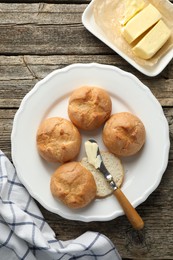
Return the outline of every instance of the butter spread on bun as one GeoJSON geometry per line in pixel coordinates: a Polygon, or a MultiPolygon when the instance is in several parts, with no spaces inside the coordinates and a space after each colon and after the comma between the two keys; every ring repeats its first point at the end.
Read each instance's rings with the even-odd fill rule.
{"type": "Polygon", "coordinates": [[[109,120],[106,123],[104,127],[102,137],[103,137],[103,141],[105,145],[108,149],[109,151],[118,156],[130,156],[135,154],[141,149],[145,142],[146,134],[144,125],[140,119],[136,116],[128,112],[120,112],[122,113],[117,113],[111,116],[109,120]]]}
{"type": "Polygon", "coordinates": [[[110,97],[107,92],[103,89],[96,87],[87,86],[83,86],[75,90],[70,97],[69,101],[68,110],[69,117],[74,124],[78,127],[84,130],[93,130],[99,128],[110,116],[112,108],[112,103],[110,97]]]}
{"type": "MultiPolygon", "coordinates": [[[[81,164],[92,173],[96,183],[97,188],[97,192],[96,197],[99,198],[104,198],[112,194],[113,193],[113,189],[110,186],[110,185],[105,178],[102,173],[91,164],[89,162],[87,157],[83,157],[85,158],[82,158],[81,164]]],[[[117,186],[120,187],[123,181],[124,177],[124,169],[120,159],[113,154],[109,152],[105,152],[101,151],[102,158],[105,165],[107,169],[111,174],[117,186]]]]}
{"type": "Polygon", "coordinates": [[[53,196],[61,201],[70,208],[76,209],[85,207],[86,206],[95,198],[96,194],[96,185],[93,176],[90,171],[89,171],[78,162],[70,162],[60,166],[54,173],[51,177],[50,188],[53,195],[53,196]]]}
{"type": "Polygon", "coordinates": [[[71,160],[75,158],[78,154],[80,150],[81,142],[81,136],[78,130],[70,121],[63,118],[57,117],[52,117],[44,120],[39,127],[37,133],[36,142],[37,140],[37,147],[40,154],[46,161],[51,162],[58,162],[63,163],[71,160]]]}

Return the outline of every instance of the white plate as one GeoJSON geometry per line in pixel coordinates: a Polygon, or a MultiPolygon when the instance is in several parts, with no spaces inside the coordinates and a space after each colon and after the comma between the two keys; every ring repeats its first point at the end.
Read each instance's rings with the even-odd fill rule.
{"type": "MultiPolygon", "coordinates": [[[[141,72],[146,75],[152,77],[157,75],[166,67],[173,57],[173,48],[168,51],[157,63],[157,64],[151,67],[143,66],[142,66],[137,63],[118,48],[113,44],[111,42],[104,33],[98,26],[95,22],[94,18],[93,11],[94,0],[87,6],[82,16],[82,22],[83,24],[86,28],[88,30],[94,35],[107,45],[123,58],[134,67],[141,72]]],[[[172,5],[171,2],[170,5],[172,5]]]]}
{"type": "MultiPolygon", "coordinates": [[[[44,79],[37,83],[35,86],[24,98],[19,109],[15,115],[11,138],[12,142],[12,158],[17,171],[18,176],[33,197],[48,210],[68,219],[79,220],[87,222],[92,221],[108,221],[124,213],[113,195],[102,200],[96,200],[86,208],[78,210],[73,210],[69,209],[63,204],[52,197],[49,186],[51,175],[57,166],[46,162],[39,156],[36,146],[36,132],[40,123],[44,118],[52,116],[60,116],[68,119],[67,109],[69,96],[74,89],[83,85],[92,85],[101,87],[107,90],[111,97],[113,105],[112,113],[123,111],[129,111],[137,115],[143,122],[146,128],[147,137],[145,146],[138,155],[123,160],[123,164],[125,168],[125,177],[122,189],[135,208],[144,201],[156,188],[159,184],[168,162],[169,142],[169,133],[168,124],[161,107],[159,103],[147,87],[140,82],[136,77],[113,66],[92,63],[90,64],[75,64],[53,72],[44,79]]],[[[93,136],[99,142],[101,149],[105,149],[101,137],[101,128],[97,131],[91,132],[82,132],[83,142],[93,136]]],[[[84,148],[83,143],[78,160],[85,155],[84,148]]]]}

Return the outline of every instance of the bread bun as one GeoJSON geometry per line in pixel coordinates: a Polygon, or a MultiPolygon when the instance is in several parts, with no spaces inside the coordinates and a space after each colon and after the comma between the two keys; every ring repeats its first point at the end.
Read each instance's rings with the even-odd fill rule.
{"type": "Polygon", "coordinates": [[[74,124],[78,127],[84,130],[93,130],[98,128],[109,118],[111,113],[112,105],[110,97],[106,91],[100,88],[96,87],[94,87],[84,86],[79,88],[74,91],[70,97],[69,101],[68,110],[69,117],[74,124]]]}
{"type": "Polygon", "coordinates": [[[66,205],[70,208],[76,209],[85,207],[86,206],[95,198],[96,194],[96,185],[93,177],[91,173],[84,167],[78,162],[70,162],[60,166],[51,177],[50,188],[52,193],[54,197],[60,200],[66,205]]]}
{"type": "MultiPolygon", "coordinates": [[[[92,173],[96,183],[97,188],[97,192],[96,197],[99,198],[103,198],[107,196],[112,194],[113,190],[111,188],[109,184],[104,177],[102,173],[89,163],[87,158],[85,157],[84,157],[81,162],[82,165],[92,173]]],[[[124,171],[123,167],[119,158],[115,157],[112,153],[108,152],[101,152],[102,157],[105,165],[106,167],[113,177],[114,180],[118,187],[120,187],[123,181],[124,175],[124,171]]]]}
{"type": "Polygon", "coordinates": [[[130,156],[135,154],[141,149],[145,142],[146,135],[145,128],[141,120],[136,116],[128,112],[120,112],[122,113],[117,113],[111,116],[109,120],[106,123],[103,130],[103,141],[108,150],[118,156],[130,156]]]}
{"type": "Polygon", "coordinates": [[[40,154],[46,161],[51,162],[58,162],[63,163],[71,160],[75,158],[79,152],[81,143],[81,137],[79,132],[77,128],[69,121],[63,118],[56,117],[52,117],[44,120],[39,127],[37,133],[37,138],[36,138],[38,150],[40,154]]]}

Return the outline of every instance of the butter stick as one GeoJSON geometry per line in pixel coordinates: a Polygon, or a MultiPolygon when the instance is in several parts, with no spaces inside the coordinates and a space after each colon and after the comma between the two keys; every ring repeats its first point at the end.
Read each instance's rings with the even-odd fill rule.
{"type": "Polygon", "coordinates": [[[150,4],[132,18],[124,27],[123,32],[122,32],[124,37],[129,44],[133,42],[135,40],[146,31],[161,19],[162,16],[161,15],[159,11],[151,4],[150,4]]]}
{"type": "Polygon", "coordinates": [[[162,20],[160,20],[142,39],[142,40],[138,42],[138,43],[132,50],[137,57],[144,59],[149,59],[155,55],[166,42],[169,38],[171,34],[171,32],[170,30],[162,20]]]}
{"type": "Polygon", "coordinates": [[[125,5],[124,11],[122,17],[120,21],[121,24],[124,25],[133,17],[140,11],[144,8],[145,2],[142,0],[125,0],[124,7],[125,5]]]}

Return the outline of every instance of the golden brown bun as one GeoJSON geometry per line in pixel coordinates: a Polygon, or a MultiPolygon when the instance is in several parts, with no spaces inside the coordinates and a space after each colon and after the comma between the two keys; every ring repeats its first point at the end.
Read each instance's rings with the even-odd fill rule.
{"type": "Polygon", "coordinates": [[[79,132],[77,128],[69,121],[63,118],[56,117],[52,117],[44,120],[39,127],[38,131],[37,132],[37,144],[38,150],[40,154],[46,161],[51,162],[58,162],[63,163],[71,160],[76,157],[79,152],[81,143],[81,137],[79,132]]]}
{"type": "Polygon", "coordinates": [[[145,143],[145,139],[146,135],[145,128],[141,120],[136,116],[130,113],[126,112],[120,112],[122,113],[117,113],[111,116],[109,120],[106,123],[103,130],[103,141],[108,150],[118,156],[129,156],[133,155],[139,151],[145,143]]]}
{"type": "Polygon", "coordinates": [[[76,209],[78,208],[82,208],[86,206],[95,198],[96,194],[96,185],[93,177],[91,173],[84,167],[78,162],[70,162],[60,166],[51,177],[50,188],[53,195],[55,197],[60,200],[66,205],[70,208],[76,209]]]}
{"type": "Polygon", "coordinates": [[[100,88],[84,86],[77,89],[73,92],[70,98],[68,107],[68,111],[69,117],[74,124],[78,127],[84,130],[93,130],[99,128],[110,116],[112,108],[112,105],[110,97],[106,91],[100,88]]]}

